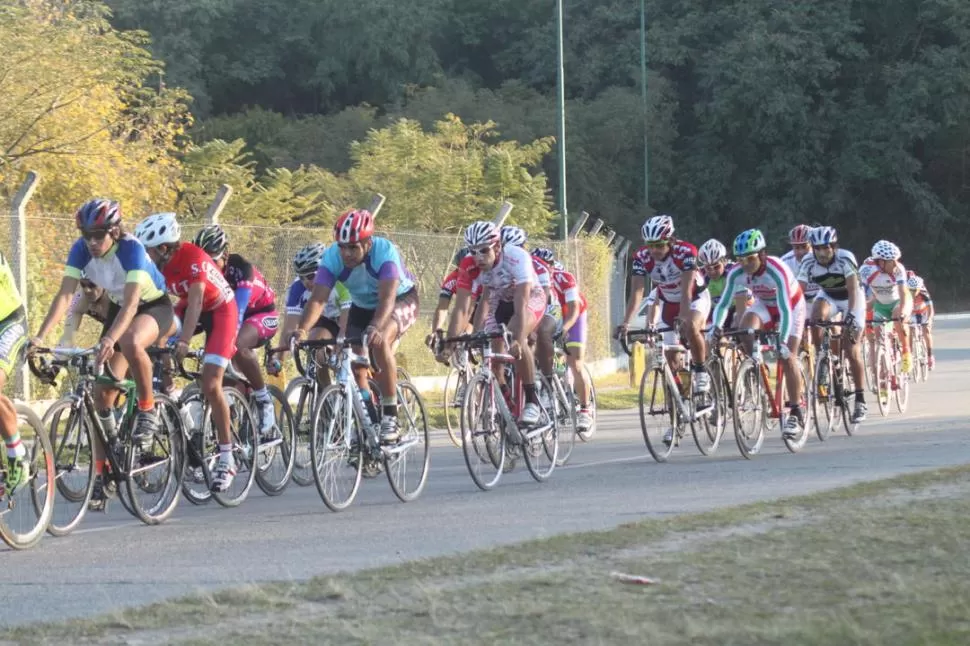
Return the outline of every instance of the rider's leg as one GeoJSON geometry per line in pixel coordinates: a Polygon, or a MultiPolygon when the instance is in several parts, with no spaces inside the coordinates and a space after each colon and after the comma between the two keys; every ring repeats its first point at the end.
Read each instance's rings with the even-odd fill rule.
{"type": "Polygon", "coordinates": [[[554,368],[554,343],[553,338],[555,334],[557,326],[556,320],[552,315],[547,313],[541,319],[536,328],[536,339],[535,354],[536,360],[543,375],[548,376],[552,375],[554,368]]]}

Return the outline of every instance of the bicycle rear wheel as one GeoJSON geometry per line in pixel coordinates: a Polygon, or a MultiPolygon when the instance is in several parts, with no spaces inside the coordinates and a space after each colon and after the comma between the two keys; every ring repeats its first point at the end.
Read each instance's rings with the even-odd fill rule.
{"type": "Polygon", "coordinates": [[[719,363],[709,362],[707,366],[708,373],[711,378],[710,402],[713,408],[690,425],[695,443],[700,453],[705,456],[710,456],[716,453],[724,432],[726,421],[726,386],[719,363]]]}
{"type": "Polygon", "coordinates": [[[735,437],[741,455],[746,459],[750,459],[760,452],[765,438],[766,428],[766,397],[760,371],[760,366],[749,358],[742,361],[736,373],[734,383],[734,399],[733,404],[735,437]]]}
{"type": "MultiPolygon", "coordinates": [[[[48,435],[40,418],[27,405],[16,403],[15,408],[18,419],[18,429],[29,460],[28,480],[15,490],[0,493],[0,538],[13,549],[26,549],[34,546],[40,541],[48,526],[54,510],[56,475],[53,451],[48,435]]],[[[7,461],[3,460],[1,470],[5,476],[7,461]]]]}
{"type": "Polygon", "coordinates": [[[889,358],[883,343],[879,343],[876,350],[875,392],[880,413],[883,417],[889,416],[890,408],[891,372],[889,365],[889,358]]]}
{"type": "MultiPolygon", "coordinates": [[[[212,492],[212,496],[217,502],[225,507],[236,507],[246,499],[255,479],[255,461],[259,451],[259,430],[246,397],[237,389],[224,386],[223,391],[229,410],[230,436],[232,440],[232,453],[235,464],[236,474],[230,487],[225,492],[212,492]]],[[[215,469],[215,462],[211,462],[211,468],[215,469]]],[[[208,414],[211,418],[211,406],[208,414]]]]}
{"type": "Polygon", "coordinates": [[[466,389],[461,411],[462,439],[462,448],[467,468],[472,479],[479,488],[485,491],[492,489],[501,478],[505,464],[507,449],[506,444],[507,440],[504,428],[505,421],[498,409],[496,398],[502,396],[495,382],[488,375],[479,373],[473,378],[466,389]]]}
{"type": "Polygon", "coordinates": [[[260,444],[256,465],[256,483],[266,496],[278,496],[286,489],[294,469],[296,428],[291,408],[283,392],[277,387],[268,384],[267,388],[273,400],[278,430],[280,434],[279,438],[273,441],[260,444]]]}
{"type": "MultiPolygon", "coordinates": [[[[557,466],[561,466],[567,463],[573,451],[579,431],[577,423],[577,404],[573,390],[560,381],[561,389],[549,382],[549,387],[553,389],[551,405],[560,430],[558,444],[557,466]]],[[[558,375],[552,378],[559,380],[558,375]]]]}
{"type": "Polygon", "coordinates": [[[300,486],[308,486],[314,483],[310,444],[315,404],[313,396],[313,386],[307,378],[301,376],[289,382],[284,392],[284,398],[291,406],[294,424],[294,464],[290,478],[300,486]]]}
{"type": "Polygon", "coordinates": [[[676,395],[670,390],[663,371],[655,368],[644,372],[641,380],[639,392],[639,411],[642,434],[649,452],[656,461],[661,463],[666,462],[670,454],[679,441],[679,417],[675,402],[676,395]]]}
{"type": "Polygon", "coordinates": [[[400,438],[397,444],[383,448],[386,475],[393,492],[403,502],[414,501],[421,493],[426,483],[430,462],[430,437],[426,412],[423,400],[414,385],[408,382],[398,382],[398,414],[400,438]]]}
{"type": "Polygon", "coordinates": [[[183,461],[185,454],[183,429],[181,423],[179,406],[169,397],[160,393],[155,393],[155,403],[159,421],[159,427],[150,440],[138,445],[133,445],[128,452],[126,486],[134,515],[147,525],[156,525],[167,519],[176,508],[183,472],[183,461]]]}
{"type": "Polygon", "coordinates": [[[466,371],[453,367],[449,371],[446,379],[443,396],[444,413],[448,435],[452,443],[457,447],[461,448],[461,422],[460,418],[462,401],[464,393],[463,389],[467,386],[467,376],[466,371]]]}
{"type": "Polygon", "coordinates": [[[897,367],[894,378],[894,397],[896,408],[899,413],[905,413],[908,407],[910,382],[911,378],[911,373],[905,373],[897,367]]]}
{"type": "Polygon", "coordinates": [[[183,445],[185,452],[183,463],[183,473],[181,481],[182,494],[192,505],[205,505],[211,500],[211,470],[218,456],[218,447],[207,406],[200,390],[194,384],[184,390],[178,401],[183,431],[183,445]]]}
{"type": "MultiPolygon", "coordinates": [[[[538,482],[543,482],[551,476],[557,464],[559,447],[559,426],[555,408],[556,394],[547,378],[537,374],[536,379],[537,397],[539,401],[540,417],[538,425],[533,428],[519,430],[524,440],[522,451],[526,466],[531,476],[538,482]]],[[[575,409],[573,408],[573,419],[575,419],[575,409]]],[[[576,429],[570,429],[573,434],[576,429]]]]}
{"type": "Polygon", "coordinates": [[[47,531],[54,536],[65,536],[76,528],[84,517],[93,490],[95,473],[95,462],[92,451],[93,431],[80,401],[70,395],[56,402],[47,410],[42,421],[44,428],[48,429],[53,451],[56,474],[56,494],[54,511],[47,531]]]}
{"type": "MultiPolygon", "coordinates": [[[[801,373],[802,393],[803,399],[801,409],[803,413],[803,419],[798,433],[790,437],[782,433],[783,441],[787,449],[793,453],[799,452],[807,443],[813,422],[814,397],[806,385],[812,383],[804,361],[800,360],[798,364],[801,373]]],[[[785,429],[787,416],[791,413],[782,405],[779,421],[780,428],[785,429]]],[[[786,393],[787,385],[783,383],[781,393],[786,393]]]]}
{"type": "Polygon", "coordinates": [[[359,420],[352,409],[348,409],[349,403],[341,386],[333,383],[320,393],[313,417],[310,451],[314,481],[321,499],[328,508],[335,512],[346,509],[356,497],[362,478],[363,453],[366,449],[363,431],[359,420]]]}
{"type": "Polygon", "coordinates": [[[838,422],[838,416],[841,411],[836,410],[836,394],[832,385],[836,382],[834,366],[830,353],[824,348],[817,357],[814,378],[814,382],[811,386],[814,395],[812,402],[816,434],[819,440],[824,442],[835,428],[838,422]]]}
{"type": "Polygon", "coordinates": [[[596,401],[597,402],[595,385],[590,370],[584,363],[583,370],[589,389],[589,409],[593,422],[591,426],[587,429],[578,433],[579,439],[584,442],[588,442],[594,436],[596,431],[597,411],[596,401]]]}

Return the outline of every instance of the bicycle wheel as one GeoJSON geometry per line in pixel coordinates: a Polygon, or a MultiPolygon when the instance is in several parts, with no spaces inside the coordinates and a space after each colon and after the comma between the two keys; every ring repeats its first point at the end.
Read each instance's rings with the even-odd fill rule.
{"type": "Polygon", "coordinates": [[[175,509],[181,484],[185,451],[183,444],[184,438],[180,415],[180,407],[169,397],[160,393],[155,393],[155,402],[160,424],[150,441],[131,448],[128,453],[126,485],[134,513],[144,524],[155,525],[167,519],[175,509]]]}
{"type": "Polygon", "coordinates": [[[836,409],[837,394],[833,386],[836,381],[834,365],[830,353],[824,348],[817,358],[814,380],[812,387],[813,395],[812,402],[816,434],[819,440],[824,442],[836,427],[841,411],[836,409]]]}
{"type": "Polygon", "coordinates": [[[877,402],[880,413],[883,417],[889,416],[890,408],[890,399],[891,371],[889,365],[889,358],[883,343],[879,343],[876,349],[875,359],[876,363],[875,383],[877,402]]]}
{"type": "Polygon", "coordinates": [[[291,406],[294,424],[294,465],[290,478],[300,486],[308,486],[314,483],[310,450],[310,441],[314,409],[315,405],[312,385],[307,378],[300,376],[288,383],[284,392],[284,398],[291,406]]]}
{"type": "Polygon", "coordinates": [[[854,393],[856,388],[851,371],[848,366],[848,360],[844,357],[840,367],[842,385],[842,396],[839,405],[841,409],[842,422],[847,436],[852,436],[858,428],[859,424],[853,424],[851,420],[855,401],[854,393]]]}
{"type": "Polygon", "coordinates": [[[702,414],[695,422],[691,423],[691,429],[695,444],[702,455],[710,456],[716,453],[724,431],[726,420],[725,411],[726,407],[725,400],[726,385],[723,379],[723,374],[718,363],[709,362],[707,366],[708,372],[711,378],[710,411],[702,414]]]}
{"type": "Polygon", "coordinates": [[[579,431],[577,423],[577,404],[573,390],[565,386],[557,375],[552,378],[559,381],[559,387],[551,383],[549,385],[553,390],[553,401],[549,402],[552,411],[556,418],[558,429],[559,427],[557,466],[561,466],[567,463],[575,446],[575,441],[579,431]]]}
{"type": "MultiPolygon", "coordinates": [[[[812,383],[803,361],[799,360],[798,365],[801,373],[803,422],[797,435],[789,437],[783,433],[783,441],[787,449],[793,453],[799,452],[807,443],[813,422],[814,397],[806,385],[812,383]]],[[[784,429],[789,412],[782,406],[779,421],[780,428],[784,429]]],[[[783,386],[781,392],[786,393],[786,388],[783,377],[783,386]]]]}
{"type": "Polygon", "coordinates": [[[505,419],[499,411],[496,398],[501,396],[495,381],[488,375],[479,373],[473,378],[466,389],[461,411],[462,447],[467,468],[472,479],[479,488],[486,491],[492,489],[500,480],[505,463],[507,450],[506,444],[507,440],[504,430],[505,419]]]}
{"type": "Polygon", "coordinates": [[[294,469],[295,457],[295,443],[296,429],[291,408],[283,392],[274,386],[268,384],[267,388],[274,403],[277,425],[280,435],[278,439],[260,444],[256,472],[256,483],[266,496],[278,496],[286,489],[294,469]]]}
{"type": "Polygon", "coordinates": [[[862,359],[864,368],[865,388],[872,393],[877,393],[876,361],[876,354],[874,346],[873,348],[874,341],[864,333],[860,339],[862,359]]]}
{"type": "Polygon", "coordinates": [[[641,381],[639,392],[639,411],[642,434],[649,452],[656,461],[661,463],[666,461],[679,439],[679,417],[675,403],[675,395],[670,389],[663,372],[657,368],[644,371],[641,381]]]}
{"type": "Polygon", "coordinates": [[[56,476],[56,490],[55,507],[47,531],[54,536],[65,536],[79,525],[87,510],[87,506],[93,491],[95,472],[95,462],[92,451],[93,431],[80,401],[72,396],[67,396],[54,403],[46,412],[42,421],[44,428],[48,430],[53,452],[56,476]]]}
{"type": "Polygon", "coordinates": [[[467,371],[453,367],[449,371],[446,378],[443,396],[444,413],[448,435],[452,443],[457,447],[461,448],[461,440],[460,433],[461,423],[460,419],[461,405],[464,393],[464,389],[467,385],[467,371]]]}
{"type": "MultiPolygon", "coordinates": [[[[40,541],[48,526],[54,510],[56,475],[53,452],[48,435],[40,418],[26,404],[14,403],[18,419],[18,429],[30,463],[28,480],[15,490],[5,491],[0,495],[0,538],[13,549],[26,549],[34,546],[40,541]]],[[[3,459],[1,471],[5,472],[8,463],[3,459]]]]}
{"type": "Polygon", "coordinates": [[[414,385],[408,382],[398,382],[398,414],[400,438],[397,444],[383,449],[385,470],[392,490],[403,503],[415,500],[421,493],[426,483],[430,462],[430,438],[424,402],[414,385]]]}
{"type": "Polygon", "coordinates": [[[893,382],[894,388],[894,398],[897,410],[900,414],[905,413],[908,406],[909,396],[909,390],[911,377],[911,373],[903,372],[897,364],[894,374],[893,382]]]}
{"type": "Polygon", "coordinates": [[[919,383],[925,383],[928,378],[928,353],[923,328],[919,327],[917,332],[914,336],[915,341],[914,350],[914,380],[919,383]]]}
{"type": "Polygon", "coordinates": [[[183,447],[185,451],[181,484],[183,496],[193,505],[205,505],[211,500],[211,469],[218,457],[218,447],[208,411],[201,391],[193,384],[184,390],[178,401],[183,432],[183,447]]]}
{"type": "Polygon", "coordinates": [[[734,393],[733,404],[735,437],[741,455],[748,460],[760,452],[765,438],[766,424],[766,413],[765,406],[767,399],[761,376],[760,366],[749,358],[742,361],[736,372],[733,389],[734,393]]]}
{"type": "Polygon", "coordinates": [[[361,483],[364,445],[363,432],[358,418],[352,409],[341,385],[331,384],[320,393],[313,415],[310,449],[313,476],[319,494],[325,505],[334,512],[346,509],[355,499],[361,483]]]}
{"type": "Polygon", "coordinates": [[[592,425],[587,429],[578,433],[579,439],[586,443],[595,435],[596,429],[597,411],[596,400],[596,390],[592,375],[587,365],[584,364],[583,370],[589,389],[589,411],[592,417],[593,421],[592,425]]]}
{"type": "Polygon", "coordinates": [[[527,429],[519,429],[523,439],[522,450],[526,466],[531,476],[538,482],[543,482],[549,478],[557,465],[559,446],[559,426],[554,405],[556,396],[552,386],[546,377],[536,374],[537,397],[539,401],[540,413],[540,420],[536,427],[527,429]]]}
{"type": "MultiPolygon", "coordinates": [[[[229,410],[229,418],[230,436],[232,440],[232,453],[235,464],[236,474],[230,487],[224,492],[212,492],[212,496],[217,502],[225,507],[236,507],[246,499],[255,479],[255,458],[259,451],[259,430],[246,397],[236,389],[231,387],[224,387],[223,391],[229,410]]],[[[209,416],[211,419],[211,407],[209,407],[209,416]]]]}

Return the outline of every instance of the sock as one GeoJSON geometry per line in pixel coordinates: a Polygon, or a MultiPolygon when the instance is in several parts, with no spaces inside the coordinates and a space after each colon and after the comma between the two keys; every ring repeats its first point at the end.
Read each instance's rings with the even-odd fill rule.
{"type": "Polygon", "coordinates": [[[699,364],[695,364],[693,363],[692,362],[691,367],[692,372],[699,373],[703,372],[705,371],[705,367],[703,363],[699,364]]]}
{"type": "Polygon", "coordinates": [[[15,431],[10,439],[5,440],[8,458],[22,458],[26,452],[20,437],[19,431],[15,431]]]}
{"type": "Polygon", "coordinates": [[[262,402],[269,401],[270,399],[270,395],[267,387],[266,386],[253,392],[255,399],[262,402]]]}
{"type": "Polygon", "coordinates": [[[225,462],[232,462],[232,444],[221,444],[220,442],[219,447],[220,456],[219,454],[219,460],[225,462]]]}
{"type": "Polygon", "coordinates": [[[95,460],[95,472],[96,476],[103,474],[104,470],[105,462],[107,461],[103,460],[95,460]]]}
{"type": "Polygon", "coordinates": [[[530,384],[523,384],[523,390],[525,395],[525,399],[527,403],[538,404],[539,403],[537,395],[536,385],[534,383],[530,384]]]}
{"type": "Polygon", "coordinates": [[[154,400],[153,395],[148,396],[145,400],[139,399],[137,403],[138,409],[141,412],[150,412],[154,410],[154,400]]]}
{"type": "Polygon", "coordinates": [[[855,401],[858,402],[865,403],[865,398],[864,391],[862,390],[856,390],[854,394],[855,396],[855,401]]]}
{"type": "Polygon", "coordinates": [[[382,414],[389,417],[397,417],[397,400],[396,396],[387,396],[389,397],[381,396],[382,414]]]}

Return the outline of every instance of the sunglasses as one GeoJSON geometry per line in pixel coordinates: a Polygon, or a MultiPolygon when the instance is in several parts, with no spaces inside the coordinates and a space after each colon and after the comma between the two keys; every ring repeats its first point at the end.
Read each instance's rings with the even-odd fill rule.
{"type": "Polygon", "coordinates": [[[483,256],[487,254],[491,250],[491,246],[483,246],[485,247],[470,248],[469,251],[471,255],[479,255],[483,256]]]}
{"type": "Polygon", "coordinates": [[[656,242],[648,242],[644,245],[649,249],[663,249],[670,245],[667,241],[658,241],[656,242]]]}
{"type": "Polygon", "coordinates": [[[108,235],[108,230],[100,230],[98,231],[92,231],[82,232],[82,236],[85,240],[90,241],[103,241],[108,235]]]}

